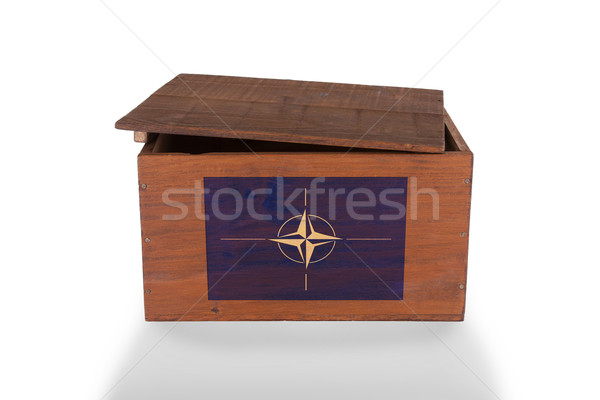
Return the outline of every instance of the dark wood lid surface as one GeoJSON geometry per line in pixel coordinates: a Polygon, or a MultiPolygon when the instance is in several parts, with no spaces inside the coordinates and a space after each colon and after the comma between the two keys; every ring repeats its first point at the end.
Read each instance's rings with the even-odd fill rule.
{"type": "Polygon", "coordinates": [[[267,79],[185,74],[180,74],[162,87],[116,123],[117,129],[170,134],[247,139],[377,149],[437,153],[444,152],[443,92],[438,90],[413,89],[393,87],[267,79]]]}

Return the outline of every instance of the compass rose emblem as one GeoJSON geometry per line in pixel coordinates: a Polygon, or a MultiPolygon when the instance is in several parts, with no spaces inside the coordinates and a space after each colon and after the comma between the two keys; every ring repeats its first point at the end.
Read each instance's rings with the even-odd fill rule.
{"type": "Polygon", "coordinates": [[[341,238],[335,236],[335,232],[329,223],[319,216],[307,214],[306,209],[302,215],[298,215],[289,219],[283,224],[278,232],[278,237],[269,240],[277,242],[282,253],[289,259],[295,262],[304,264],[306,269],[308,269],[309,264],[318,262],[326,258],[332,252],[335,245],[335,241],[342,240],[341,238]],[[327,224],[331,231],[332,235],[328,235],[316,231],[311,221],[311,217],[319,219],[327,224]],[[326,245],[331,248],[326,255],[316,260],[312,259],[315,248],[326,245]],[[296,231],[292,233],[281,235],[281,231],[288,225],[299,219],[300,220],[296,231]],[[299,251],[300,261],[295,257],[288,255],[288,253],[282,249],[281,244],[288,246],[294,247],[299,251]]]}

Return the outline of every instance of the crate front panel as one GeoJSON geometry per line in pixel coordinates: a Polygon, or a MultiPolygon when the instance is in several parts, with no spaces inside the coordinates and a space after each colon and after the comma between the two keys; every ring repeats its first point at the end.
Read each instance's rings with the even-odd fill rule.
{"type": "MultiPolygon", "coordinates": [[[[419,154],[305,154],[233,154],[219,153],[200,155],[168,154],[141,154],[138,160],[139,170],[140,194],[146,318],[150,320],[361,320],[462,320],[464,311],[470,198],[470,185],[464,180],[471,177],[472,157],[470,153],[455,152],[435,155],[419,154]],[[300,213],[267,223],[243,222],[224,224],[201,218],[207,212],[210,217],[212,196],[203,194],[204,184],[237,183],[239,191],[262,182],[273,183],[278,176],[298,187],[307,186],[313,177],[327,177],[332,184],[364,186],[377,189],[387,185],[386,179],[394,180],[394,186],[405,184],[406,217],[396,225],[380,227],[394,241],[347,241],[349,232],[353,232],[353,239],[388,239],[377,234],[377,223],[362,221],[340,220],[333,224],[327,218],[309,217],[315,231],[335,239],[335,247],[321,265],[312,263],[323,257],[332,246],[332,240],[321,240],[322,246],[314,247],[307,266],[307,241],[301,236],[294,236],[302,222],[302,194],[295,200],[300,213]],[[335,282],[341,272],[347,282],[335,282]],[[282,271],[284,266],[289,267],[291,279],[282,271]],[[352,292],[352,287],[366,289],[361,293],[352,292]],[[343,234],[332,233],[327,224],[343,234]],[[351,266],[344,275],[344,265],[351,266]]],[[[225,197],[218,199],[224,214],[228,214],[225,197]]]]}

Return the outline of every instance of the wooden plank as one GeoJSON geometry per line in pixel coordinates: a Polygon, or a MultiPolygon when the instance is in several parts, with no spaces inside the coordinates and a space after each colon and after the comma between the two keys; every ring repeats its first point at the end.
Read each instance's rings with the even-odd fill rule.
{"type": "Polygon", "coordinates": [[[154,133],[144,132],[138,131],[134,131],[134,141],[140,143],[146,143],[150,142],[156,138],[158,134],[154,133]]]}
{"type": "Polygon", "coordinates": [[[459,150],[465,152],[471,152],[467,144],[463,138],[460,134],[456,126],[451,118],[445,109],[443,114],[444,122],[459,150]]]}
{"type": "Polygon", "coordinates": [[[148,140],[148,132],[134,131],[134,141],[137,142],[142,143],[146,143],[148,140]]]}
{"type": "MultiPolygon", "coordinates": [[[[468,152],[450,152],[442,154],[406,154],[378,153],[376,157],[370,153],[353,153],[341,158],[342,153],[261,153],[259,157],[249,154],[212,153],[199,155],[143,153],[138,158],[139,182],[147,187],[140,192],[142,239],[149,238],[149,242],[143,241],[145,305],[147,320],[450,320],[462,320],[464,313],[471,186],[464,181],[472,174],[472,154],[468,152]],[[163,192],[171,188],[193,188],[204,176],[219,177],[315,176],[360,177],[404,176],[417,178],[418,188],[433,188],[439,194],[439,220],[432,211],[433,199],[428,195],[418,195],[415,202],[409,199],[417,192],[409,184],[406,234],[403,300],[353,300],[349,301],[295,300],[207,300],[208,287],[206,262],[205,225],[190,212],[186,218],[176,221],[163,220],[163,216],[173,212],[162,201],[163,192]]],[[[192,209],[196,204],[194,195],[184,194],[172,198],[192,209]]]]}
{"type": "Polygon", "coordinates": [[[434,90],[280,80],[182,74],[176,77],[116,123],[118,129],[186,135],[246,139],[392,150],[423,152],[442,152],[444,148],[443,92],[434,90]]]}

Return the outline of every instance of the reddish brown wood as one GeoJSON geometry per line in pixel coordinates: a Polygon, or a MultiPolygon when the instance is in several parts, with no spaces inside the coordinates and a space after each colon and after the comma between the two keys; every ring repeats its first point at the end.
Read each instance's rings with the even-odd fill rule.
{"type": "MultiPolygon", "coordinates": [[[[417,154],[384,152],[342,153],[289,152],[251,153],[230,153],[218,152],[202,154],[161,153],[155,146],[160,139],[146,144],[138,158],[140,190],[146,320],[432,320],[462,320],[464,314],[466,277],[472,166],[473,156],[447,116],[448,131],[458,149],[440,154],[417,154]],[[207,294],[205,224],[190,213],[187,218],[177,221],[164,221],[161,216],[173,212],[162,203],[162,191],[171,188],[191,188],[205,176],[327,176],[350,177],[403,176],[416,177],[418,188],[433,188],[439,193],[439,220],[433,219],[431,195],[419,195],[416,203],[410,199],[415,193],[409,184],[408,197],[404,299],[400,301],[355,300],[349,301],[208,301],[207,294]],[[417,204],[418,208],[417,219],[412,218],[417,204]]],[[[181,194],[170,198],[193,208],[193,195],[181,194]]]]}
{"type": "Polygon", "coordinates": [[[456,145],[458,150],[461,151],[470,153],[470,150],[468,146],[465,141],[460,134],[453,121],[445,109],[444,110],[444,122],[447,129],[451,135],[453,140],[456,145]]]}
{"type": "Polygon", "coordinates": [[[444,149],[443,95],[441,91],[431,90],[298,81],[181,74],[162,87],[141,104],[116,123],[116,128],[135,131],[300,143],[393,150],[440,153],[444,149]]]}

